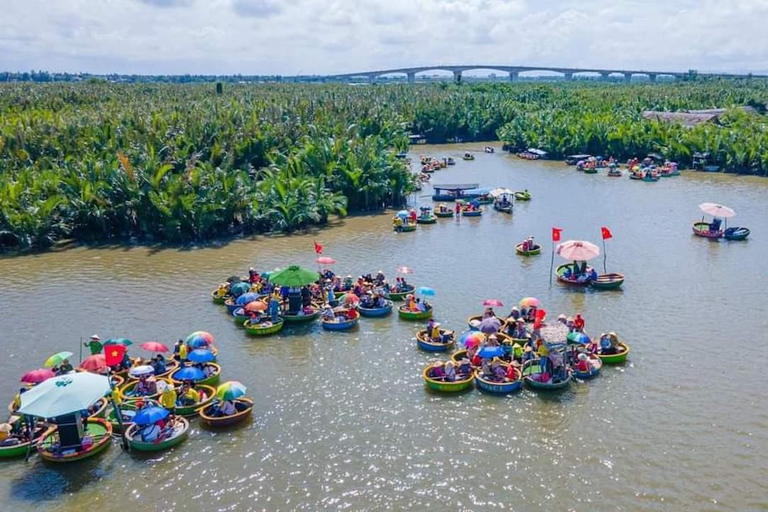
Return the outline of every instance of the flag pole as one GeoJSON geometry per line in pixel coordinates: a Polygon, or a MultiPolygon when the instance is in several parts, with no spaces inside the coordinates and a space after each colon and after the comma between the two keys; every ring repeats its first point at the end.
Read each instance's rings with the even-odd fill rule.
{"type": "Polygon", "coordinates": [[[121,435],[123,449],[128,450],[129,446],[127,440],[125,427],[123,423],[122,412],[115,398],[115,390],[113,381],[111,377],[112,371],[111,367],[108,367],[107,377],[108,377],[110,388],[110,401],[112,402],[113,412],[117,420],[122,436],[121,435]]]}
{"type": "Polygon", "coordinates": [[[82,359],[82,354],[83,342],[82,337],[80,337],[79,350],[79,364],[82,364],[83,358],[82,359]]]}
{"type": "Polygon", "coordinates": [[[551,257],[551,261],[549,277],[549,282],[550,288],[552,285],[553,278],[554,256],[555,244],[554,240],[551,242],[552,246],[551,257]]]}
{"type": "Polygon", "coordinates": [[[607,265],[606,267],[607,256],[606,247],[605,238],[603,238],[603,246],[604,252],[603,250],[604,258],[604,273],[607,273],[607,265]]]}

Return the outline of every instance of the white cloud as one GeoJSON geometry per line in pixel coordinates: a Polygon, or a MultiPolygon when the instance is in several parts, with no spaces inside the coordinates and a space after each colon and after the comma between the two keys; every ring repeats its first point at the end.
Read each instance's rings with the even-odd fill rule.
{"type": "Polygon", "coordinates": [[[701,71],[768,72],[768,37],[763,26],[768,16],[768,0],[585,0],[305,0],[6,0],[0,20],[0,70],[47,69],[57,71],[148,73],[228,73],[261,74],[330,73],[431,64],[466,64],[477,63],[678,70],[695,68],[701,71]]]}

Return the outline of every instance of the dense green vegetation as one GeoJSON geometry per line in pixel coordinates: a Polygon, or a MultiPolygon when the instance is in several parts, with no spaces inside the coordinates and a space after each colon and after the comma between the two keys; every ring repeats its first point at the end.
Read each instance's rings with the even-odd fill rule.
{"type": "Polygon", "coordinates": [[[44,247],[63,237],[85,240],[135,239],[176,242],[198,241],[234,234],[296,229],[328,221],[329,216],[401,203],[413,187],[413,178],[396,153],[406,148],[408,130],[425,135],[428,141],[500,139],[515,147],[539,147],[556,157],[583,152],[627,158],[655,152],[688,165],[694,152],[707,151],[728,171],[768,174],[768,136],[764,116],[734,109],[717,122],[690,128],[640,117],[643,110],[671,111],[752,105],[762,109],[768,99],[768,84],[760,81],[696,81],[676,84],[634,85],[583,83],[347,86],[310,84],[228,85],[217,95],[213,85],[115,84],[108,83],[0,84],[0,243],[18,241],[21,246],[44,247]]]}

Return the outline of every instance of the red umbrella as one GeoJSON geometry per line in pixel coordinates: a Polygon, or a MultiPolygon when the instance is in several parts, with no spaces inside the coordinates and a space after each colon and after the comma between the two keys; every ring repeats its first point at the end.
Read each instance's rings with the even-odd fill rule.
{"type": "Polygon", "coordinates": [[[352,293],[347,293],[340,298],[341,303],[345,303],[356,304],[360,302],[360,300],[358,296],[352,293]]]}
{"type": "Polygon", "coordinates": [[[401,266],[396,269],[397,274],[398,273],[403,274],[411,274],[413,273],[413,269],[409,267],[405,266],[401,266]]]}
{"type": "Polygon", "coordinates": [[[319,264],[324,265],[332,265],[336,263],[336,260],[330,257],[324,256],[320,256],[322,257],[318,257],[315,261],[319,264]]]}
{"type": "Polygon", "coordinates": [[[168,347],[161,343],[156,341],[148,341],[141,344],[141,348],[148,351],[153,352],[164,353],[169,351],[168,347]]]}
{"type": "Polygon", "coordinates": [[[503,307],[503,303],[500,300],[496,299],[486,299],[483,303],[484,308],[485,307],[503,307]]]}
{"type": "Polygon", "coordinates": [[[40,368],[42,369],[33,370],[26,373],[21,377],[20,381],[24,383],[33,384],[38,384],[48,379],[55,377],[54,371],[46,368],[40,368]]]}
{"type": "Polygon", "coordinates": [[[94,373],[101,373],[107,368],[105,356],[104,354],[98,354],[87,357],[80,365],[80,368],[87,371],[94,373]]]}
{"type": "Polygon", "coordinates": [[[244,311],[249,312],[262,312],[266,310],[268,306],[262,301],[256,301],[245,304],[244,311]]]}

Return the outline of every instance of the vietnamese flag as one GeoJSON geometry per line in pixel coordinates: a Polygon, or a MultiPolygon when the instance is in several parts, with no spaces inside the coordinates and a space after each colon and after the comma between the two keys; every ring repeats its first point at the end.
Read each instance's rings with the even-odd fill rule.
{"type": "Polygon", "coordinates": [[[560,242],[561,238],[562,228],[553,227],[552,230],[552,241],[555,242],[560,242]]]}
{"type": "Polygon", "coordinates": [[[115,366],[121,364],[123,360],[127,348],[123,345],[110,345],[105,345],[105,362],[107,366],[115,366]]]}
{"type": "Polygon", "coordinates": [[[601,227],[602,240],[606,240],[612,238],[612,234],[608,227],[601,227]]]}
{"type": "Polygon", "coordinates": [[[323,246],[317,242],[315,240],[314,243],[314,249],[317,255],[318,255],[322,254],[323,250],[323,246]]]}

